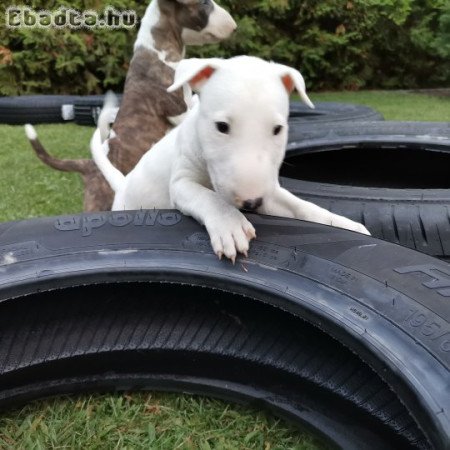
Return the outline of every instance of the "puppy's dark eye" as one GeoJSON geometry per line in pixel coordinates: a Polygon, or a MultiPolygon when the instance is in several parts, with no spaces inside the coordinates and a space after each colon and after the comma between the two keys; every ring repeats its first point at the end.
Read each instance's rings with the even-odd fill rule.
{"type": "Polygon", "coordinates": [[[283,127],[280,125],[278,126],[277,126],[273,129],[273,133],[275,136],[279,135],[282,130],[283,127]]]}
{"type": "Polygon", "coordinates": [[[228,123],[224,122],[216,122],[216,127],[219,132],[223,134],[229,134],[230,130],[230,127],[228,123]]]}

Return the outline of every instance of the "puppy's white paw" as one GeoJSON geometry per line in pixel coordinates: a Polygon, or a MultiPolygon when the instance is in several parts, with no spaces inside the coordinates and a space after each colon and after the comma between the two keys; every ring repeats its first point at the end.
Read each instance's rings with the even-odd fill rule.
{"type": "Polygon", "coordinates": [[[370,233],[365,226],[359,223],[353,221],[344,217],[339,216],[335,216],[331,221],[330,225],[333,226],[345,229],[363,234],[368,235],[372,235],[370,233]]]}
{"type": "Polygon", "coordinates": [[[223,255],[232,260],[234,265],[238,253],[242,253],[247,257],[250,241],[256,237],[256,233],[254,227],[246,218],[243,214],[236,210],[233,213],[223,217],[207,220],[205,224],[211,240],[212,247],[217,256],[221,259],[223,255]]]}
{"type": "Polygon", "coordinates": [[[357,224],[357,226],[354,231],[356,231],[356,232],[370,236],[371,236],[371,234],[367,228],[363,225],[361,224],[357,224]]]}

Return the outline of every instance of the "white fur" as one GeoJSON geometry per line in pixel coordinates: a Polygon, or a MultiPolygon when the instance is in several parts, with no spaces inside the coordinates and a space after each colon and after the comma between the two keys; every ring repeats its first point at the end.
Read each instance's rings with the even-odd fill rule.
{"type": "Polygon", "coordinates": [[[108,91],[105,97],[103,107],[98,119],[97,125],[100,131],[102,142],[109,138],[113,138],[113,130],[110,130],[110,124],[114,123],[119,109],[118,104],[118,100],[116,96],[112,91],[108,91]]]}
{"type": "MultiPolygon", "coordinates": [[[[94,136],[91,147],[95,161],[115,191],[113,210],[149,208],[175,208],[193,217],[206,227],[214,250],[219,257],[225,255],[234,261],[238,252],[247,254],[250,240],[255,237],[255,229],[239,210],[246,201],[262,198],[264,203],[255,211],[260,213],[309,220],[369,234],[365,227],[348,219],[331,213],[311,203],[299,199],[279,186],[278,171],[284,158],[287,141],[289,105],[288,94],[279,74],[289,72],[289,68],[250,57],[237,57],[227,60],[186,60],[181,62],[176,72],[175,82],[171,89],[190,80],[207,68],[213,73],[208,80],[198,80],[193,88],[200,91],[200,101],[189,111],[185,120],[146,153],[131,173],[121,178],[106,156],[107,142],[102,145],[99,130],[94,136]],[[216,122],[227,122],[230,126],[230,134],[218,132],[216,122]],[[281,133],[274,135],[274,128],[282,125],[281,133]]],[[[310,101],[304,91],[302,97],[310,101]]],[[[295,83],[303,90],[301,84],[295,83]]]]}
{"type": "Polygon", "coordinates": [[[101,152],[93,152],[93,159],[98,167],[104,167],[106,164],[111,166],[108,171],[103,174],[113,190],[117,192],[123,185],[125,180],[125,176],[117,169],[111,164],[107,156],[109,152],[109,147],[107,142],[102,143],[102,136],[101,129],[97,128],[91,140],[91,149],[95,145],[96,147],[101,148],[101,152]]]}
{"type": "Polygon", "coordinates": [[[207,43],[214,43],[219,42],[227,38],[235,31],[238,26],[230,14],[216,3],[212,1],[214,8],[209,17],[209,20],[207,26],[199,32],[187,28],[183,29],[182,36],[184,42],[188,45],[201,45],[207,43]]]}
{"type": "Polygon", "coordinates": [[[208,24],[202,32],[204,34],[211,34],[219,41],[226,39],[236,28],[237,26],[235,22],[232,18],[230,14],[213,1],[214,9],[211,15],[210,15],[208,24]]]}
{"type": "Polygon", "coordinates": [[[27,138],[31,141],[33,141],[37,139],[37,133],[34,127],[30,124],[26,124],[25,127],[25,131],[27,138]]]}

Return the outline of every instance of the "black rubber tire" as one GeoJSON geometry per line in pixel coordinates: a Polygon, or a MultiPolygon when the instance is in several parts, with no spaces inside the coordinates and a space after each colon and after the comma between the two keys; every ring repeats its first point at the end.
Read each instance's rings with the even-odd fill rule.
{"type": "MultiPolygon", "coordinates": [[[[86,96],[78,98],[74,103],[74,120],[76,124],[86,126],[95,126],[97,122],[99,116],[104,103],[104,95],[95,95],[91,96],[86,96]]],[[[116,94],[119,102],[119,104],[123,96],[121,94],[116,94]]]]}
{"type": "MultiPolygon", "coordinates": [[[[0,123],[16,125],[29,123],[33,124],[46,123],[62,123],[72,119],[63,118],[61,110],[63,105],[73,105],[74,122],[80,125],[95,126],[104,101],[104,95],[76,96],[50,95],[37,95],[33,96],[0,97],[0,123]]],[[[325,102],[318,102],[314,111],[299,102],[291,102],[290,121],[294,123],[318,123],[361,120],[383,120],[381,114],[365,106],[359,105],[325,102]]],[[[123,96],[119,93],[119,102],[123,96]]]]}
{"type": "Polygon", "coordinates": [[[300,198],[310,201],[334,212],[364,223],[373,235],[444,259],[450,259],[450,178],[447,171],[450,166],[450,123],[390,122],[362,123],[356,124],[342,124],[338,126],[324,128],[298,125],[291,127],[287,155],[281,170],[281,184],[300,198]]]}
{"type": "Polygon", "coordinates": [[[414,143],[418,145],[425,145],[430,141],[436,145],[441,144],[441,149],[446,150],[450,144],[450,122],[413,122],[391,121],[359,121],[354,123],[338,123],[325,127],[313,123],[307,124],[297,123],[289,125],[289,142],[287,148],[288,154],[310,153],[314,151],[324,151],[334,146],[353,145],[361,143],[368,143],[376,141],[388,144],[406,144],[414,143]]]}
{"type": "Polygon", "coordinates": [[[34,96],[0,97],[0,123],[4,124],[17,125],[31,123],[31,124],[50,123],[60,123],[65,122],[62,113],[62,109],[63,105],[70,105],[74,103],[76,96],[62,95],[36,95],[34,96]]]}
{"type": "MultiPolygon", "coordinates": [[[[383,116],[371,108],[361,105],[327,102],[319,102],[315,104],[316,108],[313,110],[302,103],[298,102],[291,102],[290,113],[290,122],[294,124],[299,123],[322,123],[362,120],[383,120],[383,116]]],[[[75,103],[75,122],[80,125],[92,126],[96,124],[103,104],[104,96],[88,96],[78,99],[75,103]]]]}
{"type": "Polygon", "coordinates": [[[158,389],[193,392],[246,401],[255,401],[316,430],[344,449],[430,448],[427,438],[436,449],[450,449],[449,389],[450,341],[450,270],[448,264],[414,251],[359,234],[320,225],[286,219],[249,215],[258,233],[247,260],[239,259],[235,267],[229,261],[219,261],[212,251],[206,231],[193,220],[173,211],[143,211],[90,214],[0,224],[0,409],[49,395],[100,390],[158,389]]]}
{"type": "Polygon", "coordinates": [[[368,106],[347,103],[325,102],[314,102],[315,109],[311,109],[303,103],[299,102],[291,102],[290,109],[290,115],[289,122],[292,124],[302,123],[313,124],[321,124],[337,122],[356,121],[380,121],[384,120],[383,115],[368,106]]]}

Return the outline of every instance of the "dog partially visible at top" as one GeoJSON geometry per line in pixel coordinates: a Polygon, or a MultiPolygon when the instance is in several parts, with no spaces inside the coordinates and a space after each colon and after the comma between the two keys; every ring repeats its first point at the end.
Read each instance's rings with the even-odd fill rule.
{"type": "MultiPolygon", "coordinates": [[[[191,90],[185,87],[168,94],[167,89],[174,81],[175,70],[178,64],[185,56],[185,46],[216,43],[226,39],[236,30],[237,26],[230,14],[212,0],[152,0],[145,13],[134,47],[134,52],[126,79],[122,103],[119,109],[113,108],[99,117],[99,126],[103,131],[102,136],[103,140],[109,138],[109,158],[116,168],[125,174],[129,173],[145,153],[175,125],[179,123],[193,103],[191,90]],[[109,125],[114,122],[110,135],[108,135],[109,125]]],[[[84,211],[102,211],[111,209],[114,193],[92,159],[62,160],[50,155],[39,140],[34,127],[26,124],[25,129],[28,138],[37,155],[44,163],[57,170],[80,173],[84,183],[84,211]]]]}

